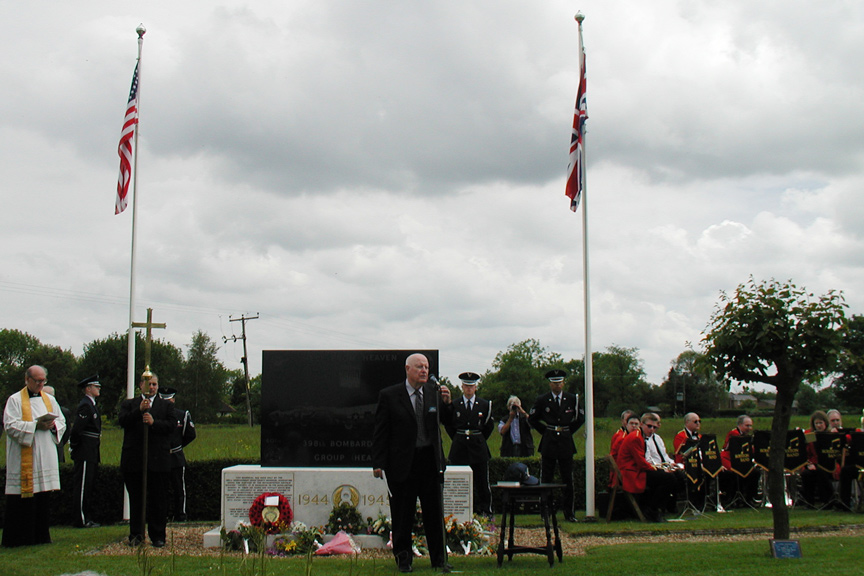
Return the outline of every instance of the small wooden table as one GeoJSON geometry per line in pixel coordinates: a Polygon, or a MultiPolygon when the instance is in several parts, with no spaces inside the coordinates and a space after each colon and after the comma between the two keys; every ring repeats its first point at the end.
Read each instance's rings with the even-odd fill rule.
{"type": "Polygon", "coordinates": [[[497,557],[498,567],[502,566],[505,554],[512,562],[513,554],[530,553],[543,554],[547,556],[550,567],[554,565],[554,561],[556,553],[560,563],[563,559],[562,550],[552,492],[557,488],[564,488],[564,484],[540,484],[532,486],[517,486],[497,484],[493,488],[500,489],[502,496],[502,516],[497,557]],[[516,545],[514,541],[515,516],[526,504],[539,505],[540,514],[543,520],[546,534],[546,546],[540,547],[533,547],[516,545]],[[509,515],[509,536],[507,533],[509,515]]]}

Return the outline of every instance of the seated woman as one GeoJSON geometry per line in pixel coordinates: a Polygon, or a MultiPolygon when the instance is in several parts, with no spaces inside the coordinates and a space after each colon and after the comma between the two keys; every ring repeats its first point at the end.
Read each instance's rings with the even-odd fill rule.
{"type": "MultiPolygon", "coordinates": [[[[832,481],[833,472],[828,472],[819,467],[817,453],[815,447],[815,442],[808,442],[807,446],[808,462],[801,472],[802,486],[802,491],[801,495],[807,506],[813,508],[818,500],[824,505],[830,501],[833,492],[832,481]]],[[[823,411],[817,410],[810,417],[810,427],[804,434],[829,431],[829,424],[827,414],[823,411]]]]}
{"type": "MultiPolygon", "coordinates": [[[[626,435],[640,428],[640,417],[634,412],[629,410],[625,412],[627,418],[622,428],[617,431],[613,436],[611,441],[610,454],[617,462],[618,458],[618,454],[621,443],[626,435]]],[[[609,488],[611,488],[617,485],[617,477],[614,471],[610,470],[609,488]]]]}

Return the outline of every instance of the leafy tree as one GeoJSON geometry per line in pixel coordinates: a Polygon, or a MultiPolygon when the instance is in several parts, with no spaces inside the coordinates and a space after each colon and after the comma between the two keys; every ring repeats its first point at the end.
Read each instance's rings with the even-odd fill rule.
{"type": "Polygon", "coordinates": [[[218,346],[213,342],[207,334],[200,330],[193,335],[188,349],[182,388],[179,395],[178,404],[190,410],[194,419],[203,422],[211,422],[215,421],[221,406],[223,390],[229,379],[230,373],[217,357],[218,346]]]}
{"type": "Polygon", "coordinates": [[[704,333],[706,354],[719,376],[745,382],[759,382],[775,386],[777,394],[771,433],[771,446],[769,456],[768,493],[772,506],[775,539],[789,538],[789,517],[784,494],[784,464],[787,429],[789,425],[793,400],[803,381],[817,378],[830,372],[836,364],[841,347],[841,327],[845,320],[842,294],[832,291],[817,298],[789,282],[784,284],[774,280],[758,283],[751,277],[748,283],[739,285],[731,297],[722,292],[704,333]]]}
{"type": "MultiPolygon", "coordinates": [[[[235,417],[239,420],[241,415],[243,422],[248,423],[246,399],[246,387],[244,371],[241,369],[229,370],[228,378],[223,396],[229,399],[228,404],[238,412],[239,416],[235,417]]],[[[250,378],[250,403],[252,410],[253,418],[257,419],[255,415],[260,415],[261,411],[260,401],[261,397],[261,376],[260,374],[250,378]]]]}
{"type": "MultiPolygon", "coordinates": [[[[31,358],[31,364],[39,364],[47,369],[49,384],[55,389],[55,396],[62,406],[72,407],[77,405],[78,399],[77,379],[75,375],[77,360],[71,351],[58,347],[43,344],[36,350],[31,358]]],[[[20,381],[23,388],[23,370],[20,381]]]]}
{"type": "MultiPolygon", "coordinates": [[[[127,367],[128,351],[127,347],[128,335],[114,333],[102,340],[96,340],[85,345],[83,354],[79,360],[76,375],[78,381],[91,375],[98,374],[101,382],[100,405],[103,412],[109,419],[115,417],[121,401],[127,397],[127,367]]],[[[159,377],[159,381],[162,386],[174,386],[181,376],[183,369],[182,351],[172,344],[158,339],[151,342],[151,368],[159,377]]],[[[142,334],[136,330],[135,368],[136,383],[144,369],[145,340],[142,334]]]]}
{"type": "Polygon", "coordinates": [[[482,378],[478,395],[492,401],[494,411],[498,417],[503,416],[506,409],[506,400],[512,395],[519,396],[527,412],[539,394],[548,391],[548,383],[543,376],[548,370],[562,366],[563,361],[560,355],[549,351],[533,338],[509,346],[506,351],[498,353],[492,363],[492,369],[486,372],[482,378]]]}
{"type": "Polygon", "coordinates": [[[72,352],[58,347],[43,344],[35,336],[13,329],[1,329],[0,334],[0,381],[2,385],[0,393],[4,399],[24,386],[24,372],[30,366],[36,364],[44,366],[48,371],[49,384],[54,386],[58,401],[65,406],[75,399],[76,394],[74,373],[76,360],[72,352]]]}
{"type": "Polygon", "coordinates": [[[727,387],[725,383],[719,379],[707,362],[703,354],[691,349],[681,353],[673,362],[665,380],[661,387],[663,399],[675,408],[677,414],[679,409],[681,413],[695,412],[703,416],[711,416],[716,412],[726,392],[727,387]],[[683,394],[683,402],[677,402],[677,394],[683,394]]]}
{"type": "Polygon", "coordinates": [[[848,406],[864,406],[864,316],[855,315],[849,319],[843,332],[842,349],[838,370],[841,374],[833,382],[837,397],[848,406]]]}
{"type": "Polygon", "coordinates": [[[642,360],[638,356],[639,352],[638,348],[629,348],[613,345],[606,348],[605,352],[593,352],[593,382],[595,413],[607,416],[618,416],[625,408],[640,411],[645,407],[651,391],[651,386],[645,379],[645,373],[642,360]]]}

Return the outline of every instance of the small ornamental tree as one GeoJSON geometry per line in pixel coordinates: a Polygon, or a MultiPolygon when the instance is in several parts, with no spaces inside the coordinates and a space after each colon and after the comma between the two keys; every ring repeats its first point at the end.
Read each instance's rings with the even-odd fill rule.
{"type": "Polygon", "coordinates": [[[751,275],[748,283],[739,285],[730,297],[723,291],[704,333],[705,353],[718,375],[728,381],[759,382],[775,386],[777,394],[772,425],[769,457],[768,494],[772,507],[775,539],[789,538],[789,519],[784,490],[784,466],[786,438],[794,398],[803,381],[821,379],[836,366],[841,348],[842,328],[845,320],[843,294],[832,290],[818,298],[789,282],[784,284],[773,280],[757,283],[751,275]]]}

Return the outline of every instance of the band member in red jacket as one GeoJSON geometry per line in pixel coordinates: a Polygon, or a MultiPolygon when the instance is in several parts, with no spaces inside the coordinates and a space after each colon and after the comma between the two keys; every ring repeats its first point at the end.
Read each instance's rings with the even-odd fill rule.
{"type": "Polygon", "coordinates": [[[640,429],[634,431],[625,436],[619,448],[617,462],[622,474],[623,489],[627,492],[638,494],[643,494],[641,505],[647,518],[655,522],[663,522],[663,511],[669,508],[668,498],[674,489],[675,481],[674,477],[671,473],[658,469],[646,460],[645,455],[646,447],[645,438],[650,437],[659,425],[659,421],[655,414],[649,413],[642,416],[640,429]]]}

